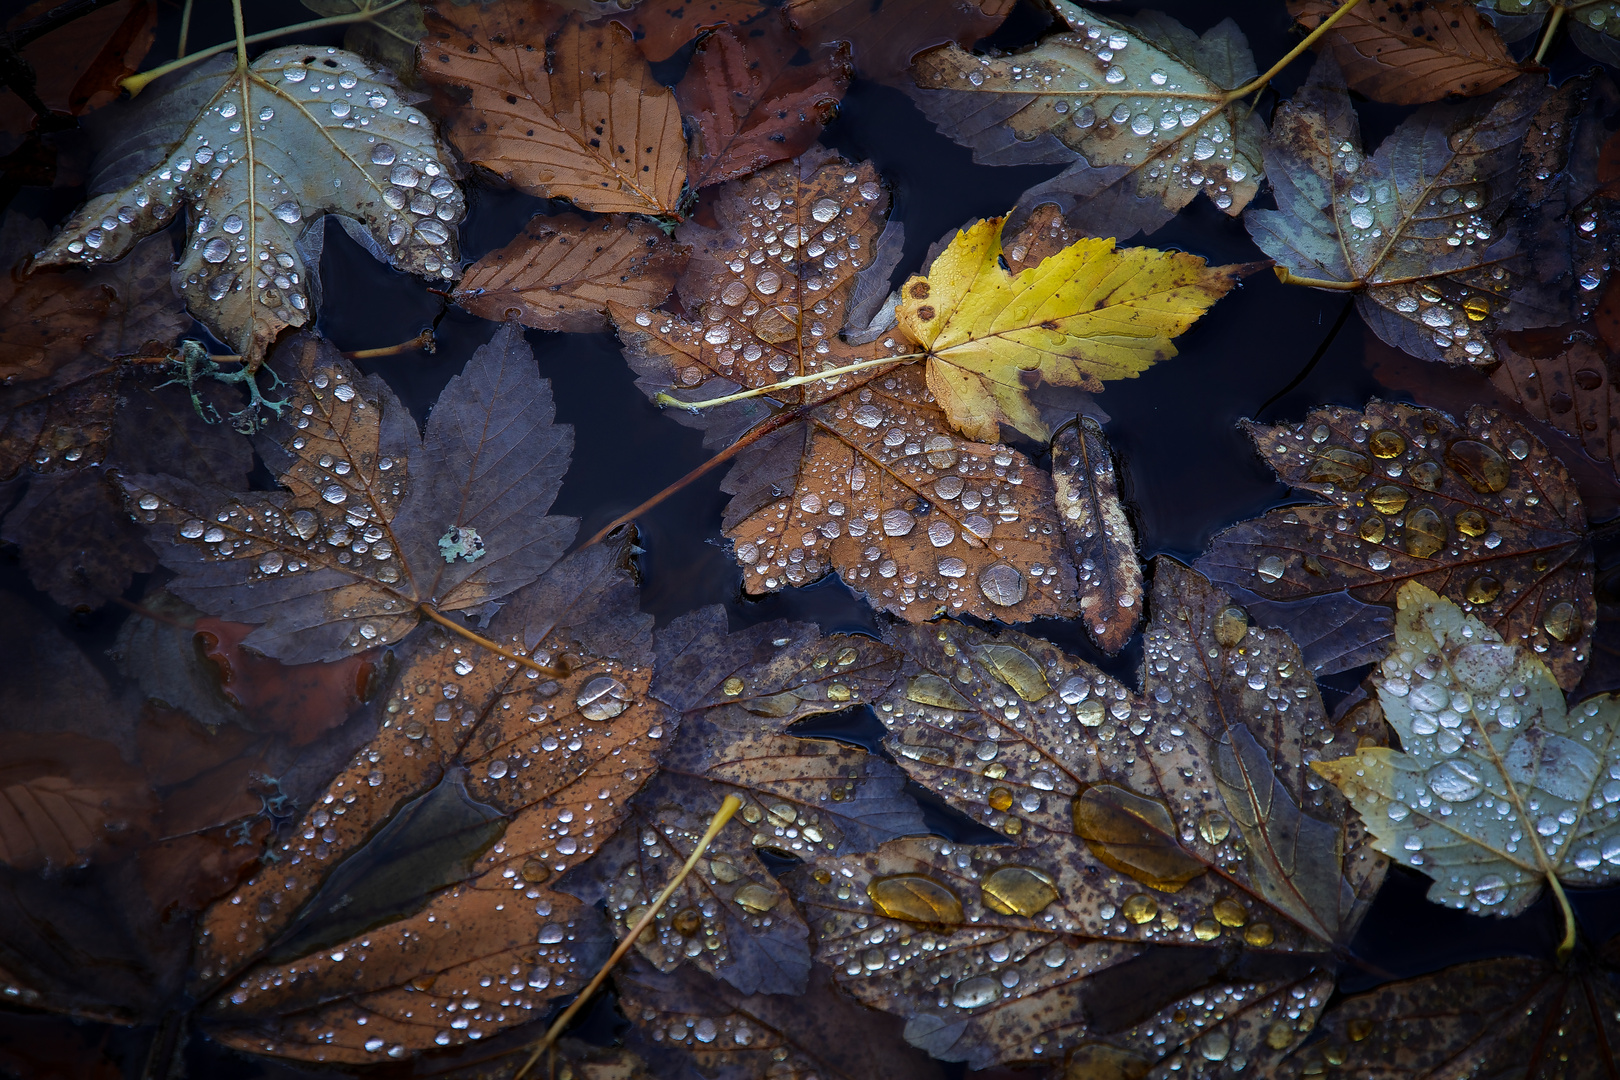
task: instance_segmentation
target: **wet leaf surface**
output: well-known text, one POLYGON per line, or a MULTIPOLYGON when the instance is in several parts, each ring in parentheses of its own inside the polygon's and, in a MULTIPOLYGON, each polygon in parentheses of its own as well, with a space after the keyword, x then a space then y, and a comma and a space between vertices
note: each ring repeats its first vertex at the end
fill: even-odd
POLYGON ((1220 533, 1198 565, 1209 576, 1274 600, 1294 600, 1346 591, 1357 600, 1391 604, 1403 582, 1415 580, 1464 605, 1509 641, 1536 649, 1563 686, 1578 684, 1589 655, 1595 618, 1591 558, 1581 500, 1562 465, 1522 423, 1475 407, 1463 425, 1436 411, 1373 401, 1362 412, 1323 408, 1298 425, 1246 425, 1261 455, 1287 485, 1327 500, 1273 511, 1220 533))
MULTIPOLYGON (((408 84, 415 83, 417 48, 425 33, 422 5, 416 0, 405 0, 368 20, 351 24, 344 33, 343 45, 346 50, 362 55, 389 68, 408 84)), ((323 18, 382 9, 389 0, 301 0, 304 6, 323 18)))
POLYGON ((728 25, 739 26, 750 23, 769 8, 760 0, 690 0, 678 4, 659 3, 654 0, 641 0, 625 11, 612 13, 611 18, 632 31, 638 48, 648 60, 655 62, 670 59, 685 45, 701 36, 704 31, 728 25))
POLYGON ((1074 425, 1057 433, 1052 447, 1055 494, 1079 581, 1081 614, 1094 641, 1108 653, 1117 653, 1135 630, 1142 611, 1144 591, 1140 561, 1136 553, 1135 538, 1121 501, 1113 454, 1099 423, 1083 416, 1074 425))
MULTIPOLYGON (((1565 16, 1560 21, 1577 47, 1590 58, 1610 63, 1620 63, 1620 6, 1612 0, 1571 0, 1558 5, 1565 10, 1565 16)), ((1517 40, 1538 33, 1544 36, 1557 28, 1551 25, 1549 17, 1555 5, 1548 0, 1479 0, 1479 6, 1491 14, 1509 40, 1517 40)))

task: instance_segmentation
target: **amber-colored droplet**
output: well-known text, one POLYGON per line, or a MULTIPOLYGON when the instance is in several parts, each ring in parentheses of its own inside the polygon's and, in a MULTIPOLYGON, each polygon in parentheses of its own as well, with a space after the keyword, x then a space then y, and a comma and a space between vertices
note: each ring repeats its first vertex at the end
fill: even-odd
POLYGON ((1022 833, 1023 823, 1020 818, 1010 817, 1003 822, 1002 827, 1003 832, 1010 836, 1016 836, 1022 833))
POLYGON ((747 822, 751 824, 759 822, 763 816, 763 811, 757 804, 751 803, 746 803, 740 812, 740 816, 747 822))
POLYGON ((1372 1020, 1365 1018, 1355 1018, 1348 1023, 1346 1031, 1352 1041, 1360 1042, 1369 1037, 1375 1029, 1375 1025, 1372 1020))
POLYGON ((1474 490, 1481 493, 1497 493, 1506 488, 1511 478, 1511 469, 1506 459, 1492 447, 1481 441, 1470 439, 1460 439, 1450 443, 1445 452, 1446 463, 1474 490))
POLYGON ((1482 605, 1494 602, 1500 595, 1503 589, 1502 581, 1490 575, 1483 575, 1473 579, 1467 586, 1465 597, 1470 604, 1482 605))
POLYGON ((426 974, 415 977, 409 981, 410 988, 419 992, 427 992, 431 990, 436 983, 438 975, 434 974, 426 974))
POLYGON ((741 694, 745 688, 745 683, 741 678, 734 676, 726 679, 722 685, 723 692, 728 696, 736 696, 741 694))
POLYGON ((1243 931, 1244 940, 1251 946, 1264 947, 1271 945, 1275 940, 1275 932, 1269 924, 1261 922, 1249 924, 1243 931))
POLYGON ((1246 924, 1248 920, 1248 912, 1246 906, 1229 896, 1216 901, 1212 907, 1212 911, 1217 921, 1227 927, 1240 927, 1246 924))
POLYGON ((1180 927, 1180 918, 1175 912, 1168 909, 1163 909, 1158 916, 1162 926, 1168 930, 1174 930, 1180 927))
POLYGON ((1308 466, 1307 479, 1317 483, 1332 483, 1344 490, 1354 490, 1373 468, 1371 460, 1364 454, 1344 447, 1328 446, 1321 450, 1308 466))
POLYGON ((1216 640, 1221 646, 1229 648, 1237 645, 1247 634, 1249 627, 1249 617, 1242 607, 1227 606, 1217 614, 1213 627, 1213 633, 1216 640))
POLYGON ((536 884, 543 883, 551 877, 551 869, 539 859, 529 858, 524 863, 521 869, 521 877, 526 882, 536 884))
POLYGON ((1060 1075, 1063 1080, 1142 1080, 1152 1069, 1152 1062, 1132 1052, 1102 1043, 1083 1043, 1072 1050, 1060 1075))
POLYGON ((955 927, 962 923, 964 916, 961 902, 949 888, 923 875, 899 875, 893 877, 874 879, 867 887, 868 896, 881 913, 888 917, 932 926, 955 927))
POLYGON ((753 914, 762 914, 774 908, 781 897, 780 893, 756 882, 751 882, 739 888, 732 896, 737 904, 753 914))
POLYGON ((1294 1041, 1295 1033, 1292 1026, 1279 1022, 1271 1025, 1267 1032, 1266 1039, 1267 1043, 1272 1049, 1279 1050, 1285 1049, 1294 1041))
POLYGON ((1404 437, 1397 431, 1385 429, 1376 432, 1369 438, 1369 447, 1374 457, 1381 459, 1390 459, 1398 456, 1406 450, 1407 443, 1404 437))
POLYGON ((1007 770, 1005 764, 998 762, 991 762, 985 766, 983 772, 986 777, 995 780, 1005 778, 1007 770))
POLYGON ((1461 305, 1468 319, 1473 322, 1481 322, 1490 315, 1490 305, 1483 297, 1476 295, 1470 297, 1461 305))
POLYGON ((676 913, 672 920, 673 928, 684 937, 689 937, 699 932, 702 925, 702 917, 695 908, 685 908, 676 913))
POLYGON ((1421 507, 1409 514, 1406 519, 1404 546, 1408 554, 1418 558, 1429 558, 1444 547, 1447 535, 1445 524, 1437 512, 1428 507, 1421 507))
POLYGON ((708 864, 709 874, 719 883, 729 883, 738 880, 742 875, 742 871, 732 863, 726 860, 718 858, 711 858, 708 864))
POLYGON ((1004 811, 1010 808, 1013 800, 1011 791, 1003 787, 995 787, 989 792, 987 800, 992 809, 999 811, 1004 811))
POLYGON ((908 700, 933 707, 964 711, 972 708, 971 703, 956 690, 946 678, 932 674, 922 674, 912 678, 907 687, 906 696, 908 700))
POLYGON ((1548 635, 1561 642, 1567 642, 1579 638, 1582 628, 1582 621, 1578 612, 1574 605, 1566 601, 1562 601, 1549 608, 1543 617, 1543 625, 1548 635))
POLYGON ((1472 538, 1483 535, 1487 529, 1487 523, 1483 515, 1476 511, 1470 510, 1458 512, 1454 517, 1454 524, 1457 530, 1461 535, 1472 538))
POLYGON ((858 657, 857 651, 853 648, 846 648, 839 653, 836 659, 837 666, 842 667, 846 667, 855 662, 858 657))
POLYGON ((1408 501, 1408 494, 1404 489, 1395 485, 1383 485, 1374 489, 1368 497, 1368 503, 1377 512, 1384 515, 1395 515, 1401 513, 1408 501))
POLYGON ((1437 490, 1440 485, 1443 475, 1443 471, 1438 463, 1431 461, 1423 461, 1411 467, 1407 472, 1408 478, 1417 486, 1425 490, 1432 491, 1437 490))
POLYGON ((1336 1066, 1343 1065, 1347 1058, 1346 1048, 1341 1045, 1329 1043, 1322 1051, 1323 1057, 1328 1064, 1336 1066))
POLYGON ((1158 906, 1156 900, 1145 894, 1135 894, 1125 901, 1122 908, 1122 912, 1127 920, 1138 925, 1147 923, 1155 918, 1158 913, 1158 906))
POLYGON ((1219 923, 1212 919, 1203 919, 1196 922, 1193 927, 1193 934, 1198 941, 1210 941, 1220 936, 1222 929, 1219 923))
POLYGON ((1074 828, 1100 862, 1152 888, 1174 893, 1205 871, 1206 865, 1179 845, 1177 838, 1179 831, 1166 805, 1109 783, 1088 788, 1073 804, 1074 828))
POLYGON ((1549 567, 1548 560, 1543 556, 1537 556, 1532 563, 1532 569, 1538 573, 1543 573, 1547 571, 1549 567))
POLYGON ((831 872, 823 867, 818 867, 812 871, 812 878, 820 884, 825 885, 830 884, 832 877, 831 872))
POLYGON ((1001 914, 1033 917, 1059 898, 1059 892, 1053 879, 1038 869, 1019 866, 1005 866, 988 875, 981 884, 982 899, 985 906, 1001 914))
POLYGON ((827 698, 831 701, 840 703, 849 701, 852 696, 851 692, 848 687, 840 683, 834 682, 828 687, 827 694, 827 698))
POLYGON ((1305 570, 1314 576, 1324 579, 1328 577, 1327 571, 1317 557, 1312 554, 1305 554, 1302 558, 1301 563, 1305 570))
POLYGON ((1361 538, 1365 541, 1376 544, 1382 543, 1386 534, 1385 520, 1375 514, 1361 520, 1358 531, 1361 538))
POLYGON ((1040 665, 1026 653, 1014 646, 1001 644, 988 644, 980 647, 977 651, 978 658, 1025 701, 1037 701, 1048 695, 1050 689, 1040 665))
POLYGON ((1211 844, 1218 844, 1225 840, 1230 832, 1230 820, 1224 815, 1215 811, 1206 811, 1200 818, 1198 824, 1198 833, 1204 841, 1211 844))

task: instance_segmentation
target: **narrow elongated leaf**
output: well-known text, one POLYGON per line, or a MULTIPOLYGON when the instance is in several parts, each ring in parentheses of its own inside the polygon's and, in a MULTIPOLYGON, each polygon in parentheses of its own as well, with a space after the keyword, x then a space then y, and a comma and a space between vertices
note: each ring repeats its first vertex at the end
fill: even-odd
POLYGON ((1135 538, 1120 500, 1112 453, 1099 424, 1089 417, 1081 417, 1074 425, 1059 432, 1052 446, 1054 483, 1065 534, 1077 571, 1081 613, 1094 640, 1108 653, 1117 653, 1132 633, 1141 615, 1144 594, 1141 566, 1135 548, 1135 538))
POLYGON ((1566 707, 1562 690, 1545 664, 1529 649, 1508 645, 1483 622, 1414 581, 1401 588, 1394 645, 1375 679, 1385 717, 1399 736, 1402 749, 1364 748, 1351 757, 1314 762, 1313 768, 1340 788, 1362 816, 1377 849, 1433 877, 1429 900, 1474 912, 1509 916, 1524 911, 1552 878, 1577 886, 1613 881, 1620 866, 1620 760, 1620 702, 1607 695, 1566 707))
POLYGON ((1511 642, 1536 648, 1565 686, 1576 686, 1587 664, 1596 614, 1592 591, 1592 554, 1584 537, 1585 513, 1573 483, 1559 460, 1521 423, 1475 407, 1463 426, 1436 411, 1374 401, 1362 412, 1335 408, 1314 411, 1301 425, 1246 425, 1262 457, 1289 486, 1321 495, 1327 501, 1279 509, 1220 533, 1197 565, 1216 582, 1228 582, 1272 600, 1295 600, 1345 591, 1362 602, 1392 603, 1404 581, 1419 580, 1478 615, 1511 642))

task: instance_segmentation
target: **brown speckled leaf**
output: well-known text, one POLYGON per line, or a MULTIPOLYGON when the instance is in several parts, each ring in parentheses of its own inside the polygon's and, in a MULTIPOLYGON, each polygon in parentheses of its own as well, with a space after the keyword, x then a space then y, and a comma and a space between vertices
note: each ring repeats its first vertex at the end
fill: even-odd
POLYGON ((1417 580, 1478 616, 1512 644, 1528 644, 1542 656, 1563 686, 1576 686, 1586 666, 1596 615, 1591 551, 1583 536, 1587 525, 1579 496, 1562 463, 1520 422, 1474 407, 1463 425, 1437 411, 1372 400, 1363 411, 1335 408, 1316 410, 1301 424, 1247 425, 1261 455, 1290 487, 1320 495, 1325 501, 1275 510, 1220 533, 1197 565, 1216 582, 1227 582, 1273 600, 1293 600, 1346 590, 1359 601, 1393 604, 1402 582, 1417 580))
POLYGON ((1069 1051, 1147 1068, 1180 1055, 1193 1076, 1224 1076, 1220 1046, 1258 1066, 1303 1038, 1332 988, 1333 951, 1349 941, 1383 875, 1384 862, 1365 849, 1357 822, 1337 793, 1313 781, 1307 762, 1336 751, 1341 735, 1325 716, 1313 681, 1285 633, 1260 628, 1199 576, 1163 558, 1155 564, 1153 622, 1148 626, 1141 695, 1045 642, 1009 631, 996 636, 955 623, 895 630, 891 640, 909 653, 901 678, 875 710, 890 732, 884 744, 913 778, 1009 841, 977 847, 930 839, 893 841, 870 857, 823 858, 794 879, 819 952, 858 1000, 908 1017, 907 1038, 937 1056, 979 1068, 1009 1060, 1062 1060, 1069 1051))
POLYGON ((1083 417, 1058 433, 1052 445, 1053 473, 1058 508, 1072 560, 1076 567, 1081 615, 1094 641, 1108 653, 1117 653, 1129 638, 1141 616, 1144 593, 1141 565, 1136 552, 1134 535, 1120 499, 1112 452, 1098 423, 1090 417, 1083 417))
POLYGON ((624 819, 629 798, 651 775, 677 717, 646 694, 651 677, 650 617, 637 614, 623 539, 573 554, 500 610, 489 635, 546 663, 567 656, 574 669, 564 680, 548 680, 436 630, 420 639, 382 699, 383 727, 304 814, 273 864, 205 914, 198 946, 198 992, 210 998, 211 1036, 227 1045, 307 1060, 365 1064, 469 1040, 538 1018, 551 1000, 577 992, 602 958, 607 939, 594 911, 551 887, 555 876, 588 858, 624 819), (589 642, 611 624, 623 646, 617 655, 600 655, 589 642))
POLYGON ((442 6, 429 15, 419 70, 425 81, 436 88, 445 108, 447 136, 468 160, 491 169, 523 191, 543 197, 564 197, 587 211, 677 215, 685 179, 685 144, 675 95, 657 82, 627 29, 615 22, 593 27, 535 0, 505 0, 490 5, 442 6))
POLYGON ((965 48, 992 34, 1015 6, 1008 0, 949 0, 945 3, 922 0, 791 0, 784 6, 787 17, 806 46, 848 41, 856 68, 863 77, 883 81, 902 76, 916 55, 929 48, 953 42, 965 48))
POLYGON ((762 0, 641 0, 627 11, 614 13, 609 17, 633 31, 637 47, 652 62, 667 60, 706 30, 728 25, 741 25, 769 9, 762 0))
POLYGON ((532 328, 591 334, 606 329, 605 312, 610 301, 635 306, 656 307, 667 298, 685 261, 685 249, 670 240, 657 226, 643 220, 617 216, 588 221, 574 214, 533 218, 513 241, 468 267, 451 298, 466 310, 496 322, 515 319, 532 328))

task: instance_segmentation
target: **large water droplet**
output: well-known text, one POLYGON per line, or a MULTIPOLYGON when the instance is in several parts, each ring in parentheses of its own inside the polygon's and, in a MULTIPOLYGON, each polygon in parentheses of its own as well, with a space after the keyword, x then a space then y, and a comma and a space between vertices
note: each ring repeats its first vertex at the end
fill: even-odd
POLYGON ((223 263, 230 255, 230 244, 222 238, 216 237, 207 242, 202 249, 202 256, 208 263, 223 263))
POLYGON ((977 584, 985 598, 997 606, 1009 607, 1020 603, 1026 595, 1027 585, 1023 574, 1008 563, 998 562, 988 567, 980 573, 977 584))
POLYGON ((1453 442, 1445 449, 1445 462, 1476 491, 1482 493, 1497 493, 1506 488, 1511 478, 1511 468, 1504 457, 1492 447, 1481 441, 1469 439, 1461 439, 1453 442))
POLYGON ((986 907, 1005 915, 1034 916, 1058 899, 1059 892, 1053 879, 1047 874, 1037 869, 1019 866, 1004 866, 986 877, 981 884, 982 899, 986 907))
POLYGON ((825 224, 831 222, 839 215, 840 209, 839 204, 830 198, 824 198, 817 201, 812 207, 811 215, 817 222, 825 224))
POLYGON ((296 201, 288 200, 276 205, 272 210, 273 216, 286 224, 294 224, 300 221, 303 215, 302 209, 296 201))
POLYGON ((881 913, 888 917, 922 924, 953 928, 963 923, 964 915, 960 900, 949 888, 924 875, 900 875, 892 877, 875 879, 867 887, 868 896, 881 913))
POLYGON ((592 720, 602 721, 609 720, 625 712, 631 703, 631 694, 626 685, 614 677, 603 675, 590 680, 581 690, 575 701, 582 714, 592 720))

